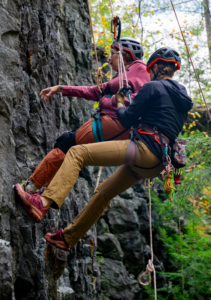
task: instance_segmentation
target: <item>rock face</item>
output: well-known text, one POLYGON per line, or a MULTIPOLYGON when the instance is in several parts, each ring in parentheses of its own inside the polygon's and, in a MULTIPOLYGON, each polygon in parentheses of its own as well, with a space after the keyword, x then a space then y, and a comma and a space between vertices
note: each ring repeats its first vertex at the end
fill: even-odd
POLYGON ((58 94, 54 96, 47 102, 41 101, 39 94, 43 88, 59 84, 70 85, 93 85, 90 23, 86 1, 78 0, 50 0, 9 0, 0 2, 0 62, 1 66, 0 75, 0 172, 0 299, 4 300, 87 299, 85 300, 100 299, 100 273, 95 255, 96 243, 96 230, 95 225, 68 255, 47 245, 43 237, 52 227, 60 226, 64 227, 71 222, 81 209, 85 206, 93 192, 95 177, 87 168, 80 174, 87 179, 81 177, 68 197, 59 214, 52 208, 40 224, 34 224, 15 201, 12 187, 14 183, 25 181, 46 154, 52 149, 56 139, 63 131, 76 129, 90 118, 93 104, 81 99, 69 98, 63 98, 58 94))

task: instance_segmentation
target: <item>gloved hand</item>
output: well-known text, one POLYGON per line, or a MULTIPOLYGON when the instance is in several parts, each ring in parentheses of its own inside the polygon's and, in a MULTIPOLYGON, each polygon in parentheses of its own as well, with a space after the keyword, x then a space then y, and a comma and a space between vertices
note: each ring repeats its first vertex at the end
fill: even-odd
POLYGON ((125 95, 126 97, 128 93, 131 89, 131 87, 129 86, 125 86, 119 90, 116 95, 116 103, 121 102, 124 106, 125 102, 125 95))
POLYGON ((119 90, 116 95, 116 104, 119 102, 121 102, 124 106, 125 102, 125 98, 126 97, 122 96, 123 95, 119 93, 119 90))

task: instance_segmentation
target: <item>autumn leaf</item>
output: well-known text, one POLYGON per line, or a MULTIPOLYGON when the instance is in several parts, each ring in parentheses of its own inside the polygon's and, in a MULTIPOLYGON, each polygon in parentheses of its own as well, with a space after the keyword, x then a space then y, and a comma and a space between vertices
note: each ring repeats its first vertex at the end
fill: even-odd
POLYGON ((195 43, 194 48, 198 48, 198 47, 195 43))
POLYGON ((102 68, 106 67, 108 64, 109 63, 104 63, 102 66, 102 68))
POLYGON ((146 13, 142 16, 147 17, 149 15, 146 13))

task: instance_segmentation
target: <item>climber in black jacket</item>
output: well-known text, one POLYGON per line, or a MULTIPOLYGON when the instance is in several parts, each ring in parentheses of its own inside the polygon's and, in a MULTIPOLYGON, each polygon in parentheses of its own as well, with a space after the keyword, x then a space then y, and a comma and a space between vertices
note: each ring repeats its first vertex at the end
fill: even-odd
MULTIPOLYGON (((187 118, 187 112, 191 109, 193 104, 191 99, 187 94, 186 88, 174 80, 166 78, 163 80, 153 80, 150 82, 145 84, 139 91, 132 104, 127 109, 123 104, 124 100, 119 100, 117 114, 120 122, 123 127, 128 128, 136 124, 134 128, 134 138, 140 140, 157 156, 161 159, 162 155, 162 150, 160 146, 156 141, 153 135, 143 134, 144 130, 140 130, 143 126, 143 124, 149 126, 149 128, 155 128, 169 139, 169 140, 174 141, 180 133, 187 118)), ((165 64, 161 60, 157 65, 157 69, 156 73, 159 79, 159 73, 163 73, 166 71, 159 71, 159 65, 163 66, 165 64)), ((154 74, 151 70, 153 79, 154 74)), ((150 70, 148 66, 146 70, 150 70)))
POLYGON ((87 205, 77 216, 69 226, 54 233, 49 233, 45 235, 46 240, 57 247, 66 251, 75 245, 99 218, 112 198, 113 198, 135 184, 141 178, 152 178, 158 176, 160 172, 164 169, 165 163, 162 157, 162 147, 163 143, 168 146, 170 142, 176 138, 181 130, 186 119, 188 111, 192 108, 192 100, 188 96, 185 88, 171 79, 175 71, 180 69, 181 60, 179 54, 171 48, 167 47, 158 50, 151 56, 147 64, 147 70, 150 74, 151 82, 144 85, 140 90, 133 103, 128 108, 124 107, 125 100, 123 87, 116 95, 116 100, 118 109, 117 113, 122 126, 127 127, 134 126, 132 133, 134 141, 127 140, 119 141, 112 141, 94 144, 78 145, 71 148, 66 155, 65 160, 50 184, 41 196, 37 194, 32 195, 24 191, 23 187, 19 184, 15 185, 16 198, 31 218, 36 222, 40 222, 47 212, 49 207, 60 208, 68 194, 73 187, 79 175, 80 170, 85 166, 121 166, 118 170, 98 186, 92 198, 87 205))

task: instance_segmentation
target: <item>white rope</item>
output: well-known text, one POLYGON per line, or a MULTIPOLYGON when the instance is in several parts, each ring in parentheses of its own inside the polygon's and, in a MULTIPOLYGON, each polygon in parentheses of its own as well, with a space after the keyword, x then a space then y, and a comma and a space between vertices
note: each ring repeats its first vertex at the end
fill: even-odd
POLYGON ((123 58, 122 53, 122 47, 120 41, 118 41, 119 47, 118 56, 119 54, 118 63, 118 67, 119 83, 119 87, 120 89, 123 88, 124 84, 124 77, 125 75, 126 84, 128 87, 128 81, 126 72, 123 58), (123 75, 124 73, 124 76, 123 75))
POLYGON ((151 283, 151 272, 153 272, 154 276, 154 299, 157 300, 157 294, 156 277, 156 273, 153 262, 153 247, 152 232, 152 228, 151 209, 151 196, 150 189, 154 182, 154 178, 152 184, 150 184, 150 179, 145 179, 144 186, 148 189, 149 203, 149 218, 150 240, 151 258, 148 262, 146 269, 146 271, 139 276, 138 280, 141 285, 145 286, 149 286, 151 283), (141 281, 142 278, 147 272, 149 279, 149 281, 145 283, 141 281), (148 184, 145 182, 148 181, 148 184))
POLYGON ((122 51, 122 46, 120 42, 119 40, 118 44, 119 43, 120 54, 121 52, 120 57, 121 61, 123 70, 125 77, 127 87, 128 85, 128 81, 125 68, 124 62, 122 54, 123 50, 122 51))
POLYGON ((96 183, 94 191, 96 190, 99 184, 101 174, 104 168, 102 165, 100 168, 99 166, 98 175, 97 173, 96 183))
POLYGON ((122 71, 122 65, 120 55, 121 57, 120 51, 118 51, 119 56, 118 59, 118 69, 119 83, 119 88, 120 90, 123 86, 123 82, 122 71))

